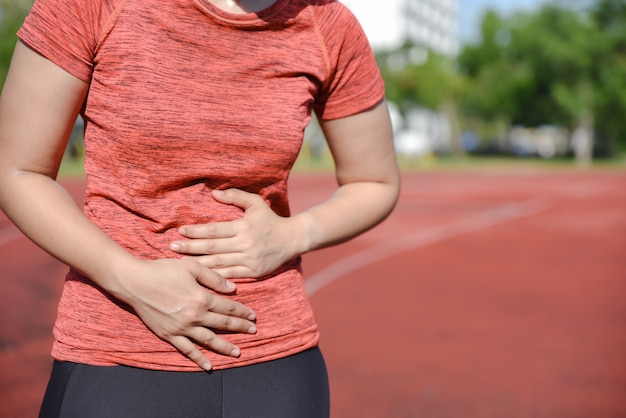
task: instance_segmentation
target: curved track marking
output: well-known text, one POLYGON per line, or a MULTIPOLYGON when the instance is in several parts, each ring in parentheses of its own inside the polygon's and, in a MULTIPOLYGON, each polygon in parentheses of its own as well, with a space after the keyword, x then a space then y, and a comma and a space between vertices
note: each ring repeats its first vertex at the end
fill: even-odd
POLYGON ((411 250, 447 240, 461 235, 484 229, 497 224, 534 215, 550 208, 551 204, 548 198, 540 196, 525 201, 510 203, 477 213, 443 225, 431 227, 408 234, 392 242, 386 242, 353 254, 334 263, 314 274, 305 283, 307 292, 310 297, 323 287, 344 276, 354 271, 405 251, 411 250))

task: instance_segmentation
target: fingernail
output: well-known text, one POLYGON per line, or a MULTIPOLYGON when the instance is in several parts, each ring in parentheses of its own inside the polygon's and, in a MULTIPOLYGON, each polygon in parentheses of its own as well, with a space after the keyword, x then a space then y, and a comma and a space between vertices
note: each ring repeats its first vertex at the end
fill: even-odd
POLYGON ((171 244, 170 245, 170 249, 173 251, 179 251, 181 247, 179 243, 173 243, 171 244))
POLYGON ((184 235, 186 234, 186 229, 183 227, 182 227, 178 229, 179 234, 184 235))
POLYGON ((220 196, 224 195, 226 193, 222 190, 215 189, 211 192, 213 192, 213 194, 220 196))
POLYGON ((239 349, 237 348, 236 348, 232 350, 231 355, 233 357, 239 357, 240 355, 241 354, 239 349))
POLYGON ((248 333, 253 334, 255 334, 257 330, 255 326, 251 326, 248 330, 248 333))
POLYGON ((204 363, 202 367, 205 371, 210 371, 212 368, 211 364, 207 362, 208 363, 204 363))
POLYGON ((247 319, 252 321, 255 320, 256 320, 256 315, 254 312, 250 314, 247 319))
POLYGON ((232 282, 230 281, 226 281, 226 286, 231 290, 232 290, 236 289, 236 285, 232 282))

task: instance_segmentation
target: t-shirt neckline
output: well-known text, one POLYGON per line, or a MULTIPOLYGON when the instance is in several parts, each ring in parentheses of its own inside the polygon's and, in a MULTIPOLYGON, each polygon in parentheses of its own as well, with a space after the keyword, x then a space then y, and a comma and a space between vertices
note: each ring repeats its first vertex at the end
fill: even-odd
POLYGON ((196 4, 202 8, 209 15, 218 20, 229 24, 242 25, 248 25, 262 23, 267 19, 283 10, 291 0, 277 0, 270 6, 260 11, 247 13, 230 13, 219 8, 208 0, 194 0, 196 4))

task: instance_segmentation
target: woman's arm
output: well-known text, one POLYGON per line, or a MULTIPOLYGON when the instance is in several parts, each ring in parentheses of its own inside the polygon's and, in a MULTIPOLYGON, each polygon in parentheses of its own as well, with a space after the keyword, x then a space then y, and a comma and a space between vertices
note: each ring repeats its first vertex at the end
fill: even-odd
POLYGON ((393 140, 393 136, 387 103, 383 101, 370 110, 350 117, 329 121, 322 121, 321 126, 324 132, 336 165, 336 174, 339 187, 330 200, 305 212, 309 219, 309 249, 313 250, 344 242, 370 229, 382 221, 390 214, 396 203, 400 192, 400 175, 393 140))
POLYGON ((240 354, 238 349, 208 329, 212 328, 240 332, 254 332, 254 314, 250 309, 227 298, 208 292, 208 288, 224 293, 231 293, 235 288, 218 275, 193 260, 169 260, 143 261, 131 255, 88 220, 69 195, 55 180, 70 132, 87 93, 88 85, 28 48, 23 43, 18 43, 0 100, 0 207, 27 236, 55 257, 82 272, 104 289, 120 300, 130 305, 153 332, 170 343, 200 366, 208 369, 210 364, 191 339, 219 353, 236 356, 240 354))
POLYGON ((335 160, 338 188, 330 199, 301 213, 288 218, 280 217, 273 212, 259 196, 234 189, 213 192, 215 198, 222 202, 240 207, 246 212, 242 218, 231 222, 184 226, 180 232, 190 240, 180 240, 173 243, 171 249, 180 253, 197 256, 197 260, 227 278, 244 277, 260 277, 274 270, 287 261, 307 252, 344 242, 368 230, 386 218, 396 203, 400 187, 400 177, 393 142, 392 129, 386 102, 382 101, 372 109, 356 115, 332 121, 322 121, 321 125, 335 160))

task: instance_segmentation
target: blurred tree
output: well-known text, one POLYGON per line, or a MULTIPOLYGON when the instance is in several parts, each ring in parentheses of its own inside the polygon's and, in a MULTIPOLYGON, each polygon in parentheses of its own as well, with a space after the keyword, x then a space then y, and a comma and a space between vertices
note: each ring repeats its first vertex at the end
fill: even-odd
POLYGON ((511 122, 516 112, 517 104, 510 100, 513 97, 523 97, 525 92, 533 88, 534 81, 532 76, 531 69, 527 62, 511 59, 510 43, 511 39, 511 32, 506 21, 494 12, 489 10, 484 16, 481 27, 482 43, 468 46, 463 50, 459 60, 461 70, 467 75, 468 79, 462 100, 462 109, 466 114, 493 121, 500 121, 511 122))
POLYGON ((388 99, 397 104, 402 113, 416 106, 437 110, 455 97, 460 80, 450 60, 409 42, 396 50, 378 52, 377 57, 383 77, 386 83, 388 99))
POLYGON ((594 57, 588 55, 592 43, 597 41, 591 25, 575 12, 552 5, 543 8, 536 14, 519 13, 508 19, 502 19, 493 11, 486 14, 482 26, 483 43, 466 47, 459 58, 460 68, 471 80, 464 107, 468 112, 490 118, 497 117, 507 119, 513 124, 532 126, 548 123, 569 124, 581 110, 570 102, 575 95, 575 102, 586 102, 588 80, 594 57))
POLYGON ((626 135, 623 115, 626 110, 626 2, 622 0, 594 0, 585 10, 578 7, 582 2, 567 2, 555 0, 534 13, 518 13, 504 19, 492 10, 484 16, 481 29, 482 39, 480 43, 466 46, 459 57, 459 69, 468 79, 461 103, 461 109, 467 115, 500 124, 535 126, 546 124, 555 124, 573 128, 591 114, 604 138, 613 143, 620 141, 626 144, 626 135))
POLYGON ((596 128, 601 137, 605 139, 609 146, 615 144, 620 147, 622 151, 626 151, 626 121, 623 117, 626 113, 626 0, 598 0, 590 7, 590 14, 593 20, 604 35, 607 46, 605 56, 596 63, 597 70, 596 79, 597 99, 595 104, 594 113, 596 128))
POLYGON ((406 117, 411 109, 420 108, 427 109, 445 115, 449 123, 451 152, 459 155, 463 151, 460 145, 460 135, 458 127, 457 104, 463 81, 455 67, 453 60, 439 55, 420 46, 408 42, 397 50, 378 52, 377 57, 382 75, 385 80, 387 99, 395 104, 402 115, 406 117))
POLYGON ((32 0, 26 0, 22 1, 14 0, 0 0, 0 89, 2 88, 15 45, 17 40, 16 33, 22 23, 25 16, 32 5, 32 0))

